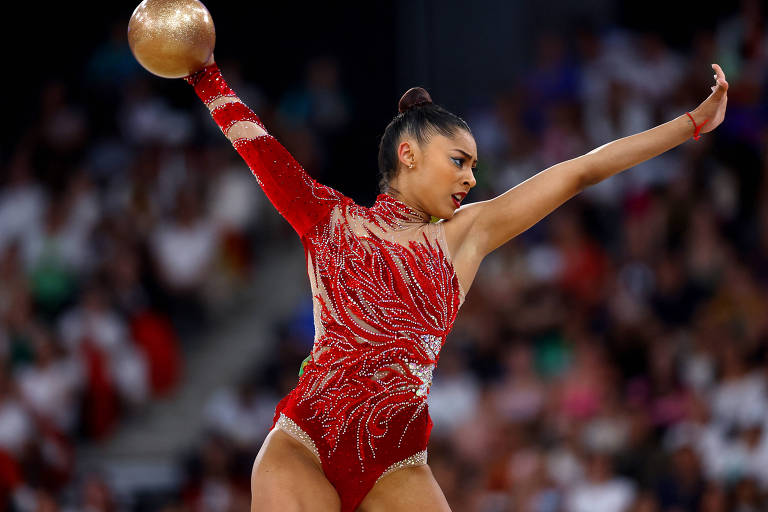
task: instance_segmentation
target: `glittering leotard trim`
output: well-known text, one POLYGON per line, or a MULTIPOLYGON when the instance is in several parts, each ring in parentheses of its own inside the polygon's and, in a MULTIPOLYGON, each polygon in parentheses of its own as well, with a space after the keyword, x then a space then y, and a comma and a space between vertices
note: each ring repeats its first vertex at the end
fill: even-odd
POLYGON ((423 450, 412 455, 401 461, 395 463, 388 468, 377 480, 377 482, 381 480, 384 477, 400 469, 408 467, 426 465, 427 463, 427 450, 423 450))
POLYGON ((305 446, 317 459, 320 463, 320 456, 315 444, 306 432, 302 429, 290 418, 281 413, 279 418, 274 427, 282 430, 305 446))
MULTIPOLYGON (((274 427, 283 431, 304 445, 316 458, 319 463, 320 461, 319 453, 314 442, 307 433, 296 424, 292 419, 281 413, 279 418, 274 427)), ((375 482, 379 481, 384 477, 400 469, 408 467, 426 465, 428 452, 426 450, 422 450, 404 459, 393 464, 384 471, 375 482)))

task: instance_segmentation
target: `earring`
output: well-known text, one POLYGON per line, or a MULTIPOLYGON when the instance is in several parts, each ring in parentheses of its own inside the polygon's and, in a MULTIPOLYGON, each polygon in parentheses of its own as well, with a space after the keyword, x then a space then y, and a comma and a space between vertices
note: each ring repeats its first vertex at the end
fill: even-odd
POLYGON ((414 165, 412 162, 409 166, 409 168, 413 168, 414 166, 414 165))

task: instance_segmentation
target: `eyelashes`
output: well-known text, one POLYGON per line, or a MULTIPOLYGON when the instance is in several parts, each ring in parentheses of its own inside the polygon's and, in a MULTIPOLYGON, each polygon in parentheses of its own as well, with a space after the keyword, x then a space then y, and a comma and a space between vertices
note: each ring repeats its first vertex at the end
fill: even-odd
MULTIPOLYGON (((450 157, 457 167, 462 168, 465 161, 465 158, 457 157, 450 157)), ((477 169, 477 167, 472 167, 471 169, 474 173, 477 169)))

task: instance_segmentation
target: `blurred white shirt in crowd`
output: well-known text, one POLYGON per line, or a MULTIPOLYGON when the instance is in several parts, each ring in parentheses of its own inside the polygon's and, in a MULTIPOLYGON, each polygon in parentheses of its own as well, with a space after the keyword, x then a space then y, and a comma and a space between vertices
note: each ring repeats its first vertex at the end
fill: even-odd
POLYGON ((216 233, 211 223, 204 221, 199 221, 191 226, 181 226, 175 223, 166 223, 158 227, 152 238, 152 247, 155 258, 160 267, 164 277, 168 280, 171 285, 180 288, 195 287, 200 284, 214 257, 216 246, 216 233))
POLYGON ((10 454, 16 456, 20 455, 26 444, 34 434, 34 424, 31 417, 18 400, 10 397, 7 397, 0 401, 0 448, 10 454))
POLYGON ((431 387, 429 397, 429 413, 433 420, 433 432, 437 434, 449 433, 461 423, 474 416, 480 392, 477 382, 468 374, 463 372, 447 375, 436 376, 431 387))
POLYGON ((250 172, 245 165, 229 166, 218 176, 212 186, 209 209, 214 223, 221 228, 243 230, 247 228, 249 224, 255 222, 255 216, 257 212, 261 195, 256 192, 258 186, 250 172))
POLYGON ((756 419, 768 417, 768 397, 766 397, 766 385, 764 376, 759 371, 739 378, 720 382, 714 389, 711 396, 712 412, 715 420, 727 427, 736 425, 743 426, 750 423, 756 419))
POLYGON ((126 398, 130 403, 137 404, 144 402, 149 396, 148 370, 146 359, 143 353, 133 345, 126 326, 118 314, 110 310, 94 311, 79 307, 65 313, 59 323, 59 333, 67 349, 73 353, 78 353, 82 341, 88 340, 104 352, 108 359, 110 374, 122 397, 126 398))
POLYGON ((87 267, 90 260, 89 245, 87 241, 89 233, 80 229, 79 225, 70 223, 55 233, 47 233, 42 225, 38 223, 27 227, 22 240, 22 251, 24 263, 27 269, 31 269, 45 259, 51 259, 57 263, 65 265, 70 271, 78 272, 82 271, 87 267))
POLYGON ((628 510, 634 500, 635 490, 629 481, 619 478, 614 478, 604 482, 586 482, 577 485, 566 495, 566 512, 624 512, 628 510))
POLYGON ((48 419, 64 432, 71 432, 76 425, 78 410, 77 406, 79 398, 77 394, 84 380, 83 367, 73 358, 55 360, 43 367, 37 365, 24 367, 19 373, 18 382, 20 393, 25 403, 38 415, 48 419))
POLYGON ((262 442, 270 427, 274 416, 274 411, 278 400, 276 396, 255 393, 249 401, 243 401, 235 390, 228 388, 222 388, 212 395, 206 405, 204 413, 206 425, 234 440, 241 445, 256 447, 262 442))
POLYGON ((32 228, 39 225, 44 211, 46 202, 40 186, 30 184, 6 188, 0 192, 0 252, 3 252, 4 248, 32 228))

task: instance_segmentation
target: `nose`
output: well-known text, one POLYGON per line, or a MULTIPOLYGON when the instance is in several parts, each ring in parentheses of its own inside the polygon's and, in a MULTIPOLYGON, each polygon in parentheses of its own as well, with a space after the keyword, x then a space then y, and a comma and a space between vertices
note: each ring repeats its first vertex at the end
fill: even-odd
POLYGON ((470 170, 463 181, 463 184, 469 186, 469 188, 473 188, 476 184, 476 179, 475 179, 473 171, 470 170))

